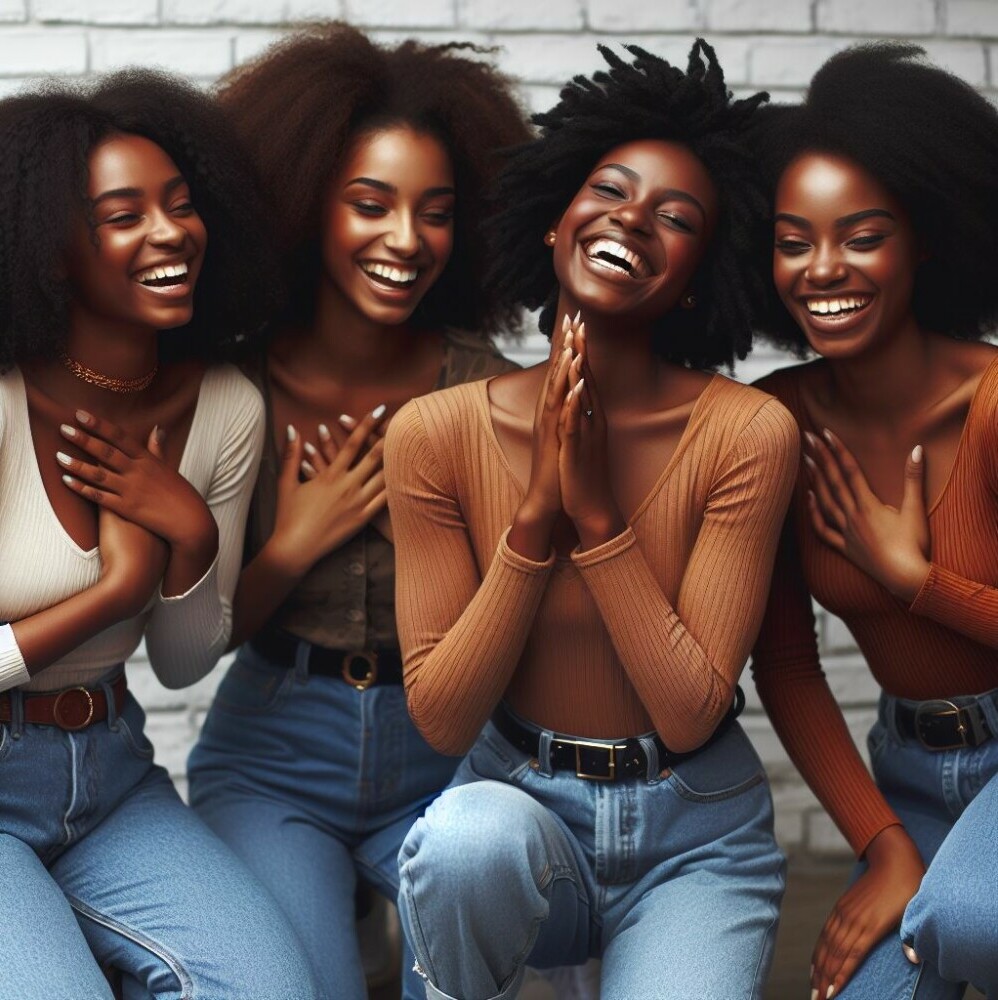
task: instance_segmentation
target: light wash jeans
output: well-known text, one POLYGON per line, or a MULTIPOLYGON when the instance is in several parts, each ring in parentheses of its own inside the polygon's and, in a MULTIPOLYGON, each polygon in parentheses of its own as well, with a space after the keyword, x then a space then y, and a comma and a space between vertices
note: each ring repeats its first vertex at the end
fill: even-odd
MULTIPOLYGON (((894 724, 894 706, 918 704, 881 695, 878 719, 867 738, 874 776, 882 793, 904 824, 929 867, 920 890, 907 907, 899 934, 889 934, 870 954, 840 996, 840 1000, 956 1000, 964 994, 964 981, 969 981, 991 997, 998 998, 998 739, 991 739, 980 746, 947 751, 929 750, 900 736, 894 724), (923 962, 917 966, 907 961, 901 947, 902 940, 912 944, 923 962)), ((998 732, 998 711, 993 697, 980 700, 992 732, 998 732)), ((953 701, 960 705, 974 699, 956 697, 953 701)), ((865 868, 859 864, 856 876, 865 868)))
POLYGON ((550 771, 511 746, 489 722, 447 789, 415 825, 402 847, 400 908, 403 924, 424 974, 428 1000, 515 998, 526 963, 539 968, 584 962, 589 956, 602 956, 601 1000, 758 1000, 770 965, 784 881, 784 860, 773 838, 771 798, 760 761, 737 723, 719 740, 663 777, 652 760, 648 778, 605 782, 579 779, 570 771, 550 771))
POLYGON ((21 723, 21 695, 14 691, 14 721, 0 727, 0 997, 21 1000, 111 1000, 111 993, 99 965, 112 965, 124 974, 124 997, 166 1000, 302 1000, 316 996, 305 956, 277 906, 255 878, 179 799, 165 770, 152 764, 153 749, 143 733, 144 714, 129 694, 121 714, 78 732, 21 723))
MULTIPOLYGON (((309 643, 301 642, 295 665, 271 662, 248 644, 243 646, 222 683, 189 762, 191 804, 267 886, 283 908, 308 953, 323 1000, 365 1000, 366 988, 355 928, 355 889, 358 876, 394 902, 398 892, 397 852, 410 826, 451 778, 459 761, 433 752, 410 722, 401 685, 374 686, 360 693, 339 679, 307 674, 309 643)), ((412 971, 413 957, 406 947, 403 956, 405 1000, 422 996, 421 979, 412 971)))

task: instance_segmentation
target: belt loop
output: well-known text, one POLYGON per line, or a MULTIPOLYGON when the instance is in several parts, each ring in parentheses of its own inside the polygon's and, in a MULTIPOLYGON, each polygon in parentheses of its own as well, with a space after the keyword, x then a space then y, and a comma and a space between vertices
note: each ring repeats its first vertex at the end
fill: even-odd
POLYGON ((998 735, 998 689, 993 689, 990 691, 986 692, 978 697, 977 702, 986 721, 989 729, 992 734, 998 735))
POLYGON ((646 778, 648 782, 658 782, 660 779, 660 772, 658 747, 653 736, 646 734, 637 738, 646 756, 647 766, 646 778))
POLYGON ((302 639, 298 639, 295 650, 295 660, 294 667, 296 680, 306 684, 309 674, 308 667, 312 644, 302 639))
POLYGON ((539 733, 538 750, 538 772, 546 777, 553 777, 553 772, 551 764, 551 746, 553 738, 553 734, 551 731, 542 729, 539 733))
POLYGON ((889 695, 885 692, 881 692, 880 699, 880 713, 884 724, 892 741, 896 744, 905 742, 905 738, 900 732, 897 724, 896 709, 898 703, 898 699, 889 695))
POLYGON ((109 731, 114 732, 118 732, 118 727, 117 723, 118 715, 117 708, 111 684, 111 679, 106 677, 99 682, 100 688, 105 697, 107 717, 106 719, 109 731))
POLYGON ((24 727, 23 698, 22 692, 18 689, 10 689, 9 693, 11 708, 11 720, 10 725, 11 735, 13 739, 20 739, 22 735, 24 727))

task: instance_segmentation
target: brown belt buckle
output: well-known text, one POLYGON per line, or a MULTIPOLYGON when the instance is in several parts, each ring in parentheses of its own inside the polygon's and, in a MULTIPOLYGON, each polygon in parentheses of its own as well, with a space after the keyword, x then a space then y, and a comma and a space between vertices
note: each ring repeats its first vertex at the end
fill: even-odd
POLYGON ((617 749, 625 749, 611 744, 580 741, 572 741, 575 749, 576 777, 587 780, 602 781, 613 781, 616 777, 616 763, 615 754, 617 749), (601 750, 607 753, 608 761, 608 770, 606 774, 595 774, 583 771, 581 757, 581 751, 583 747, 601 750))
POLYGON ((90 692, 84 687, 80 686, 63 690, 56 696, 52 712, 54 723, 64 730, 72 732, 84 729, 92 722, 94 715, 94 703, 90 692), (70 700, 70 696, 82 695, 83 702, 70 700), (73 716, 82 716, 85 711, 85 716, 74 721, 73 716))
POLYGON ((934 700, 920 703, 915 712, 915 729, 918 740, 926 749, 935 750, 946 750, 957 749, 970 746, 967 739, 968 728, 962 715, 962 708, 947 700, 934 700), (960 737, 960 742, 940 746, 928 743, 923 735, 922 720, 924 716, 945 717, 955 714, 957 722, 957 732, 960 737), (935 710, 935 706, 943 707, 935 710))
POLYGON ((358 691, 364 691, 376 682, 377 676, 377 652, 373 650, 363 650, 344 654, 341 671, 343 679, 358 691), (359 676, 354 672, 354 666, 357 661, 361 661, 364 665, 365 672, 359 676))

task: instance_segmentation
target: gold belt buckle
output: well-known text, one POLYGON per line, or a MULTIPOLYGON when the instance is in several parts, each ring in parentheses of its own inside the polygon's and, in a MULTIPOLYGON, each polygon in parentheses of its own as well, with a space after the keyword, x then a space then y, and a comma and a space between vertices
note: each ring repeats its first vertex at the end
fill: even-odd
POLYGON ((576 777, 587 780, 604 781, 615 781, 616 762, 614 753, 619 749, 626 749, 626 747, 603 743, 579 741, 572 741, 575 749, 576 777), (581 751, 582 747, 602 750, 608 754, 608 773, 604 775, 585 772, 582 768, 581 751))
POLYGON ((343 679, 358 691, 363 691, 370 687, 377 680, 377 652, 373 650, 362 650, 344 654, 341 671, 343 679), (354 665, 359 659, 365 666, 365 673, 360 677, 354 673, 354 665))
MULTIPOLYGON (((94 703, 90 692, 85 687, 79 686, 61 691, 56 697, 53 707, 53 719, 59 727, 66 731, 77 731, 87 727, 93 719, 94 713, 94 703), (74 722, 64 720, 62 716, 65 706, 64 701, 68 696, 81 694, 85 700, 86 716, 82 721, 74 722)), ((68 703, 71 712, 73 702, 68 703)))

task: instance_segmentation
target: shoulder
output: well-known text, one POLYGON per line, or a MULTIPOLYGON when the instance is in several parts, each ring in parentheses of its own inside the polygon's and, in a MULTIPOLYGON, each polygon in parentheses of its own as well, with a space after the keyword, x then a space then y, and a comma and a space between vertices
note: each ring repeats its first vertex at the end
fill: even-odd
POLYGON ((234 365, 227 363, 211 366, 205 371, 201 387, 202 403, 220 416, 227 426, 248 422, 252 425, 263 420, 264 412, 263 400, 260 391, 247 376, 234 365))
POLYGON ((737 437, 750 426, 758 432, 769 431, 778 438, 797 434, 797 424, 787 406, 773 393, 756 385, 747 385, 718 374, 710 388, 713 394, 710 400, 711 417, 714 423, 727 429, 727 434, 737 437))
POLYGON ((797 417, 802 407, 800 392, 820 377, 825 369, 825 363, 821 358, 812 361, 785 367, 772 372, 753 383, 755 387, 775 397, 797 417))
POLYGON ((18 392, 23 392, 21 378, 19 371, 16 367, 12 367, 0 373, 0 441, 4 438, 5 428, 11 425, 16 400, 18 392))
POLYGON ((444 332, 446 348, 446 358, 444 382, 447 387, 467 382, 475 381, 521 367, 503 355, 491 338, 474 335, 466 331, 451 328, 444 332))

